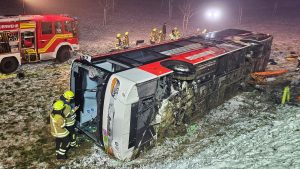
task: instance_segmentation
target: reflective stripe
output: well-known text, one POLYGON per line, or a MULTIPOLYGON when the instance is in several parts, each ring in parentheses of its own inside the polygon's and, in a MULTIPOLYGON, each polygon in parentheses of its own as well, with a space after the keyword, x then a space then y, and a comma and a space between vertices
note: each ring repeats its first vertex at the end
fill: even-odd
POLYGON ((76 114, 74 114, 68 118, 71 118, 69 119, 75 120, 76 116, 76 114))
POLYGON ((74 36, 71 34, 58 34, 54 36, 47 44, 44 48, 38 49, 38 52, 41 53, 45 53, 52 45, 57 39, 64 39, 71 38, 74 36))
POLYGON ((66 126, 69 126, 67 127, 75 125, 75 121, 71 122, 66 123, 66 126))
POLYGON ((63 149, 59 149, 59 151, 64 152, 65 152, 67 151, 63 149))
POLYGON ((56 152, 61 155, 65 155, 65 153, 58 150, 56 152))
POLYGON ((62 126, 60 127, 63 128, 64 128, 66 124, 64 119, 64 122, 62 126))

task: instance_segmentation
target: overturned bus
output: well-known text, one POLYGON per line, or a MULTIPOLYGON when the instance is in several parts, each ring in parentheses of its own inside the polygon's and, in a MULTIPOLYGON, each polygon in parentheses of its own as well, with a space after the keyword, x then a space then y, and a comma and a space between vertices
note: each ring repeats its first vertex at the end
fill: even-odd
POLYGON ((208 110, 217 106, 237 94, 239 88, 251 72, 265 70, 269 59, 273 36, 266 34, 258 33, 242 30, 228 29, 202 35, 192 36, 175 41, 171 41, 161 44, 95 56, 90 59, 78 59, 73 62, 71 73, 71 88, 76 94, 75 105, 80 106, 77 116, 77 127, 90 137, 99 145, 103 147, 107 153, 121 160, 129 160, 134 158, 142 151, 152 146, 156 140, 184 131, 186 125, 197 117, 203 116, 208 110))

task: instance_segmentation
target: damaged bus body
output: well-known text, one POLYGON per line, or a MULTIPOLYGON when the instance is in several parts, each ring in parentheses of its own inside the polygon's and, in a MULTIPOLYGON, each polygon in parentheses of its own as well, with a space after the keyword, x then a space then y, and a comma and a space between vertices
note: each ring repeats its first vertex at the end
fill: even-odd
POLYGON ((228 29, 203 35, 192 36, 175 41, 171 41, 161 44, 96 56, 90 60, 78 59, 73 62, 71 76, 71 88, 75 93, 76 97, 75 104, 81 107, 78 113, 77 126, 97 143, 104 148, 107 153, 121 160, 129 160, 134 158, 142 151, 150 147, 158 139, 184 131, 186 125, 197 117, 201 117, 207 112, 237 94, 239 88, 251 72, 264 71, 268 63, 273 39, 270 35, 235 29, 228 29))

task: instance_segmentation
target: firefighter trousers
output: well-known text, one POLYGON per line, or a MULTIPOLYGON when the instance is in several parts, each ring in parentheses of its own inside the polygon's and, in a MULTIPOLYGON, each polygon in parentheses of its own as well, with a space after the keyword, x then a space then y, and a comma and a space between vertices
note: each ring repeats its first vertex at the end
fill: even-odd
POLYGON ((61 138, 56 138, 56 155, 57 159, 64 159, 68 158, 66 156, 66 152, 70 144, 69 135, 68 136, 61 138))
POLYGON ((76 138, 75 125, 71 126, 66 126, 66 129, 70 132, 69 137, 70 143, 70 147, 76 147, 77 145, 76 138))

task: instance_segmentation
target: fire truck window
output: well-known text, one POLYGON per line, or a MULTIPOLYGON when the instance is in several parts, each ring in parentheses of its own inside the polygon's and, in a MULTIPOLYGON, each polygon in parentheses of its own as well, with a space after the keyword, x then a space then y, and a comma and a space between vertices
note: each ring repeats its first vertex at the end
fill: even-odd
POLYGON ((52 34, 52 22, 42 22, 42 34, 52 34))
POLYGON ((62 32, 62 23, 60 22, 55 22, 55 33, 57 34, 61 34, 62 32))
POLYGON ((65 24, 65 31, 71 33, 73 33, 74 36, 77 36, 77 26, 78 26, 76 21, 66 21, 65 24))
POLYGON ((65 31, 68 32, 72 33, 72 29, 73 31, 72 27, 72 23, 70 21, 66 21, 65 24, 65 31))

